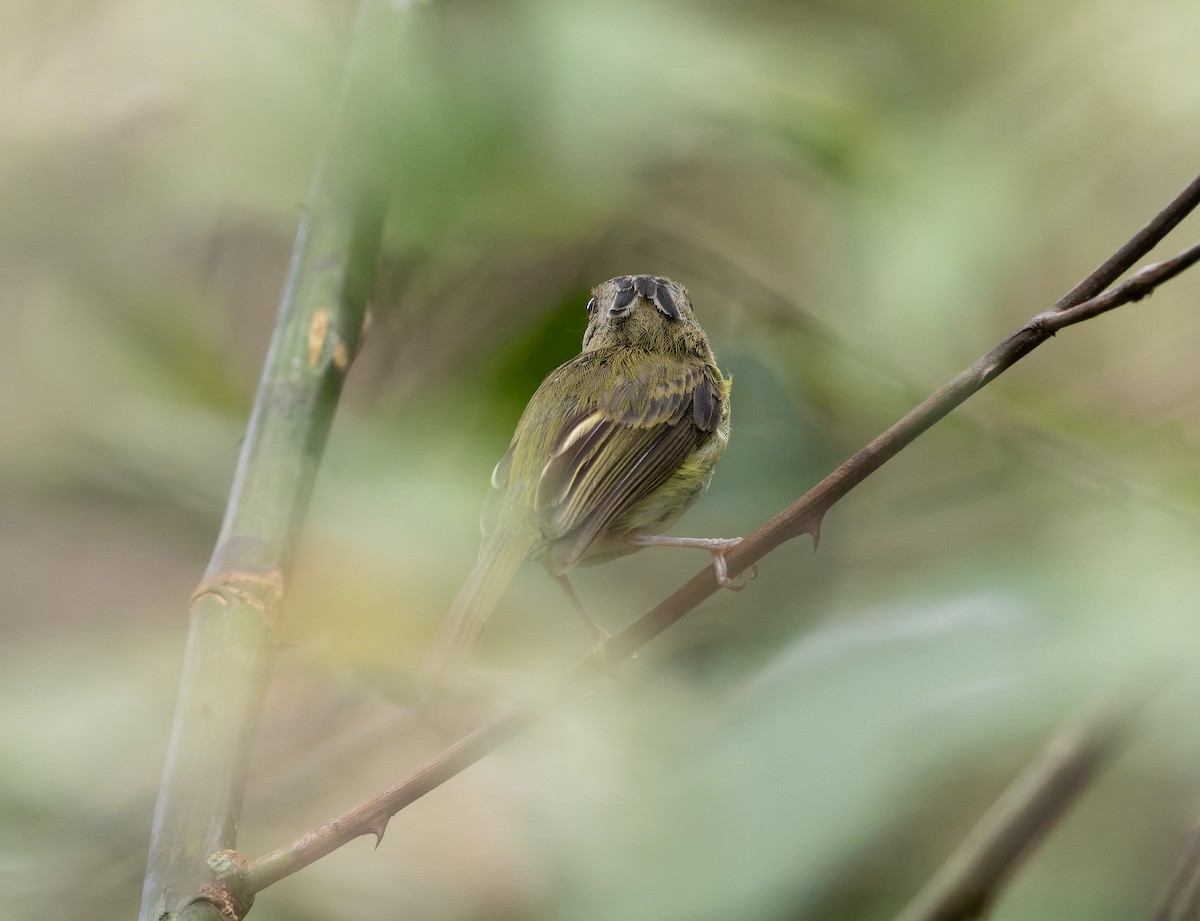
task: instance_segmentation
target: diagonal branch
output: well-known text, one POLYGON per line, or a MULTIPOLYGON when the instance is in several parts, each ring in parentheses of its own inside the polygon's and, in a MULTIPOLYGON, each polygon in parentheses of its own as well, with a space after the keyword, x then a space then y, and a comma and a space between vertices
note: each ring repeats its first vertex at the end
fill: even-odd
MULTIPOLYGON (((808 532, 817 541, 823 515, 837 502, 912 441, 997 376, 1062 329, 1144 297, 1200 259, 1200 243, 1168 261, 1143 268, 1128 281, 1105 294, 1033 317, 1027 324, 916 407, 778 515, 755 531, 725 556, 730 576, 744 572, 785 541, 808 532)), ((612 639, 606 653, 613 659, 624 659, 688 612, 719 588, 711 565, 612 639)), ((1191 209, 1200 204, 1200 178, 1189 187, 1191 209)))
MULTIPOLYGON (((300 838, 248 864, 239 883, 244 896, 251 898, 261 890, 309 865, 358 837, 372 833, 380 842, 392 816, 407 806, 478 761, 517 734, 535 718, 536 707, 521 705, 490 721, 459 739, 388 788, 300 838)), ((593 664, 589 657, 581 661, 580 666, 593 664)))
POLYGON ((1104 706, 1058 729, 1041 751, 1003 793, 923 889, 897 917, 897 921, 965 921, 985 916, 1001 889, 1022 862, 1091 783, 1106 764, 1132 722, 1134 698, 1116 706, 1104 706))
POLYGON ((1063 328, 1092 318, 1130 302, 1140 300, 1150 294, 1158 286, 1168 281, 1200 261, 1200 242, 1165 262, 1145 266, 1120 285, 1102 294, 1071 307, 1049 311, 1033 319, 1030 324, 1037 324, 1052 335, 1063 328))
POLYGON ((1054 305, 1053 311, 1060 312, 1093 298, 1106 289, 1146 254, 1150 252, 1167 234, 1195 209, 1200 198, 1200 174, 1168 204, 1100 266, 1086 277, 1054 305))
MULTIPOLYGON (((1109 294, 1095 297, 1155 246, 1185 216, 1200 205, 1200 175, 1141 230, 1046 313, 1037 316, 948 383, 726 555, 730 576, 744 572, 782 543, 805 532, 817 537, 822 516, 840 499, 942 417, 1053 335, 1055 330, 1141 298, 1197 260, 1197 246, 1171 261, 1147 268, 1109 294)), ((389 788, 329 823, 249 863, 240 884, 250 896, 362 834, 382 835, 388 819, 403 807, 456 775, 518 732, 536 714, 537 702, 508 711, 472 732, 389 788)), ((711 564, 607 642, 602 658, 594 654, 581 659, 560 680, 565 683, 603 672, 605 665, 626 658, 702 602, 719 588, 711 564)))

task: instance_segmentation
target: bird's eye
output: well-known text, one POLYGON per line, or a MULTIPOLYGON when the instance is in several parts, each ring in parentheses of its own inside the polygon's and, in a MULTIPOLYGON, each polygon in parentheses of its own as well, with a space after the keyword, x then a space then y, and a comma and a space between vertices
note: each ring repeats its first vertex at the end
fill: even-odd
POLYGON ((586 305, 586 312, 590 315, 592 314, 595 308, 596 302, 596 297, 592 295, 589 299, 586 305))

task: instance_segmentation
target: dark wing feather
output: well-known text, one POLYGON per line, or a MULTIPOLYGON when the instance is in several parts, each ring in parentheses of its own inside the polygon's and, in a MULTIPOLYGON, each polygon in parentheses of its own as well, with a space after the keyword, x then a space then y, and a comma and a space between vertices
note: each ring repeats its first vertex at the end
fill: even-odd
POLYGON ((555 544, 554 568, 561 571, 575 564, 606 529, 665 482, 717 427, 721 413, 720 389, 704 365, 690 364, 671 369, 676 373, 649 384, 639 380, 627 380, 598 403, 598 408, 577 414, 556 436, 538 484, 535 505, 538 522, 543 534, 555 544))
POLYGON ((708 433, 715 431, 719 424, 723 409, 720 392, 714 381, 706 375, 702 383, 693 390, 691 405, 693 422, 702 431, 708 433))

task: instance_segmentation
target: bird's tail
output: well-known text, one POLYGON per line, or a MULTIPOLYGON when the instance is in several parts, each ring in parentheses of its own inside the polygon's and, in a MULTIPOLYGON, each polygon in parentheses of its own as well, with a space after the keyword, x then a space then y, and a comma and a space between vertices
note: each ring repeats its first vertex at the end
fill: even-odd
POLYGON ((420 670, 418 682, 422 696, 430 697, 445 689, 452 687, 479 642, 488 619, 529 551, 529 544, 498 531, 490 535, 481 549, 479 560, 458 593, 440 626, 432 647, 420 670))

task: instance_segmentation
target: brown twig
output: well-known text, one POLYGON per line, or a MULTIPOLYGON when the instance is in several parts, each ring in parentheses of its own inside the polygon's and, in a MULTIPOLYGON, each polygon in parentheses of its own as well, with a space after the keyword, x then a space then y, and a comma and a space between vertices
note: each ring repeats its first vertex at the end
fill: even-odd
POLYGON ((1035 317, 1031 323, 1039 325, 1052 335, 1063 328, 1092 318, 1130 302, 1140 300, 1150 294, 1158 286, 1173 278, 1200 261, 1200 242, 1165 262, 1145 266, 1120 285, 1104 293, 1072 307, 1052 310, 1035 317))
POLYGON ((1135 234, 1107 260, 1059 300, 1051 310, 1059 312, 1091 299, 1106 289, 1119 277, 1152 249, 1195 208, 1200 197, 1200 176, 1197 176, 1149 222, 1135 234))
POLYGON ((897 921, 965 921, 983 916, 1018 867, 1095 778, 1130 725, 1134 698, 1115 707, 1105 706, 1076 721, 1061 727, 986 813, 914 900, 897 917, 897 921))
MULTIPOLYGON (((1064 327, 1141 298, 1200 258, 1197 246, 1167 262, 1145 268, 1126 283, 1101 296, 1096 296, 1154 247, 1185 216, 1200 205, 1200 175, 1143 228, 1047 312, 1037 316, 913 410, 726 555, 730 575, 741 574, 782 543, 805 532, 817 539, 821 520, 830 507, 922 433, 989 382, 1064 327)), ((250 863, 242 884, 251 895, 365 833, 381 834, 388 818, 401 808, 460 772, 516 733, 534 715, 536 704, 519 707, 480 727, 385 791, 318 829, 250 863)), ((603 655, 609 663, 623 660, 689 612, 719 588, 711 564, 611 639, 603 655)), ((563 678, 569 682, 602 670, 603 663, 595 655, 582 658, 563 678)))
POLYGON ((520 707, 492 720, 468 734, 380 793, 363 802, 332 821, 311 831, 299 839, 252 862, 247 869, 240 890, 251 896, 364 834, 374 834, 378 845, 392 816, 414 801, 471 765, 518 733, 533 717, 532 707, 520 707))

